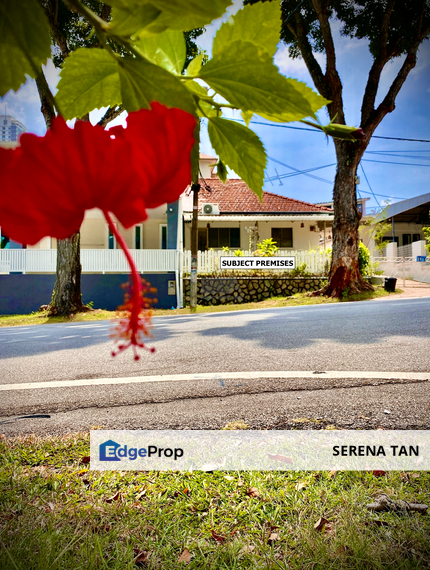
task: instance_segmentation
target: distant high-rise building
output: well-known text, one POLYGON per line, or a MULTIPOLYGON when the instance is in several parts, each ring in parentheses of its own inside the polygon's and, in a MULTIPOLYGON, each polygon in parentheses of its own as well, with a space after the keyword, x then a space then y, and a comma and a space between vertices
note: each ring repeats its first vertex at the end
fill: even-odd
POLYGON ((19 138, 21 134, 27 131, 26 127, 20 122, 10 115, 3 114, 5 115, 0 115, 0 142, 18 142, 19 138))

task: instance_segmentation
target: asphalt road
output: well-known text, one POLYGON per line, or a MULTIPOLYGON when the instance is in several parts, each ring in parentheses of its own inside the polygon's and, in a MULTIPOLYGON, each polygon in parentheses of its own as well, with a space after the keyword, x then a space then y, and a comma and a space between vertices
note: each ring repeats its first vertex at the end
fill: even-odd
POLYGON ((430 297, 328 305, 154 318, 153 338, 147 343, 157 349, 155 355, 143 351, 141 361, 135 362, 130 351, 112 358, 108 322, 100 322, 0 328, 0 423, 0 432, 9 434, 28 433, 59 433, 89 429, 93 425, 103 425, 111 429, 218 428, 230 421, 241 420, 256 428, 317 428, 331 425, 347 428, 417 428, 430 426, 430 413, 422 424, 426 409, 430 402, 430 325, 430 297), (31 414, 48 414, 51 418, 13 418, 31 414), (92 385, 91 379, 116 379, 92 385), (147 376, 161 376, 163 381, 148 381, 147 376), (281 377, 280 372, 293 371, 291 377, 281 377), (246 372, 262 372, 261 376, 252 377, 246 372), (201 378, 204 373, 215 373, 215 377, 201 378), (52 383, 49 387, 37 386, 42 382, 52 383), (195 376, 180 379, 181 373, 195 376), (124 378, 138 380, 128 384, 124 378))

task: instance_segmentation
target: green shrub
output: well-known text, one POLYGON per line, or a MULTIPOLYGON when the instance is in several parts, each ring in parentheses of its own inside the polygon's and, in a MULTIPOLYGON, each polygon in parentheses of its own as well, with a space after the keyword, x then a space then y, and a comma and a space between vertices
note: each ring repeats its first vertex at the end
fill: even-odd
POLYGON ((304 262, 291 271, 291 276, 294 277, 307 277, 312 275, 311 272, 307 271, 307 264, 304 262))
POLYGON ((359 244, 359 266, 360 272, 362 276, 366 276, 370 274, 370 252, 368 248, 361 242, 359 244))
POLYGON ((269 257, 275 255, 279 248, 277 246, 275 241, 271 238, 269 239, 264 240, 260 243, 257 243, 257 249, 254 253, 255 256, 260 256, 269 257))

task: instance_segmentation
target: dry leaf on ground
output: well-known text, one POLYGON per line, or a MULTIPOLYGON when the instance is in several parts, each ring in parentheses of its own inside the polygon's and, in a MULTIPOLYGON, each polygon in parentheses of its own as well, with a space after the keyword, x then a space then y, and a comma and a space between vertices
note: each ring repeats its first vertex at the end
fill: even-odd
POLYGON ((218 535, 212 528, 211 533, 213 538, 219 543, 223 543, 226 541, 226 537, 221 535, 218 535))
POLYGON ((293 460, 291 457, 282 455, 280 454, 273 454, 267 453, 268 458, 274 460, 287 463, 289 464, 293 464, 293 460))
POLYGON ((112 503, 113 501, 117 501, 121 496, 120 492, 118 490, 118 492, 113 495, 113 496, 106 499, 105 500, 106 503, 112 503))
POLYGON ((307 488, 308 484, 307 482, 299 482, 295 485, 295 489, 298 490, 304 489, 307 488))
POLYGON ((347 556, 352 554, 352 549, 346 545, 341 545, 343 546, 338 547, 336 551, 336 554, 340 556, 345 555, 347 556))
POLYGON ((273 545, 275 541, 279 540, 279 534, 277 533, 272 532, 268 538, 267 542, 269 545, 273 545))
POLYGON ((89 464, 90 462, 90 456, 84 456, 83 458, 82 456, 81 463, 84 464, 89 464))
POLYGON ((150 552, 148 551, 140 551, 139 549, 135 548, 133 549, 134 557, 134 564, 139 567, 143 567, 149 564, 150 552))
POLYGON ((188 564, 191 560, 191 554, 187 547, 186 547, 180 556, 179 555, 178 562, 180 563, 184 563, 188 564))
POLYGON ((253 487, 250 487, 246 493, 249 497, 256 497, 260 496, 260 494, 259 490, 253 487))
POLYGON ((321 517, 314 525, 314 529, 317 531, 321 532, 322 531, 329 532, 333 530, 333 526, 332 523, 323 517, 321 517))
POLYGON ((385 476, 387 472, 382 470, 373 470, 372 473, 375 477, 378 477, 385 476))

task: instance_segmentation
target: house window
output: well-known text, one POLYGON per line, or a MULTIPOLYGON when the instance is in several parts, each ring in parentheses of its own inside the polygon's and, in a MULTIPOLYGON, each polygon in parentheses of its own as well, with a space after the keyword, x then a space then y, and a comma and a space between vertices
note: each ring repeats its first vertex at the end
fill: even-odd
POLYGON ((413 234, 413 240, 412 240, 413 242, 420 241, 421 239, 421 238, 420 234, 413 234))
POLYGON ((224 247, 235 248, 240 248, 240 228, 209 228, 208 235, 209 233, 209 248, 220 248, 224 247))
POLYGON ((135 227, 135 241, 134 245, 135 249, 142 249, 142 225, 138 225, 136 226, 135 227))
POLYGON ((203 251, 207 250, 207 228, 201 229, 202 228, 198 229, 198 249, 199 251, 203 251))
POLYGON ((1 235, 0 248, 1 249, 9 249, 10 245, 10 241, 9 237, 5 236, 6 235, 1 235))
POLYGON ((279 248, 289 248, 293 247, 293 243, 292 228, 272 228, 272 238, 276 243, 279 248))
POLYGON ((402 237, 402 243, 403 245, 407 245, 411 243, 411 234, 403 234, 402 237))
POLYGON ((108 249, 112 250, 115 249, 116 249, 116 240, 114 235, 110 228, 109 227, 108 244, 108 249))
POLYGON ((388 243, 392 243, 395 242, 399 247, 399 238, 398 236, 394 236, 394 238, 391 236, 384 236, 381 241, 384 242, 388 243))
POLYGON ((160 248, 163 249, 167 249, 167 225, 163 225, 165 224, 161 225, 160 226, 160 248))

